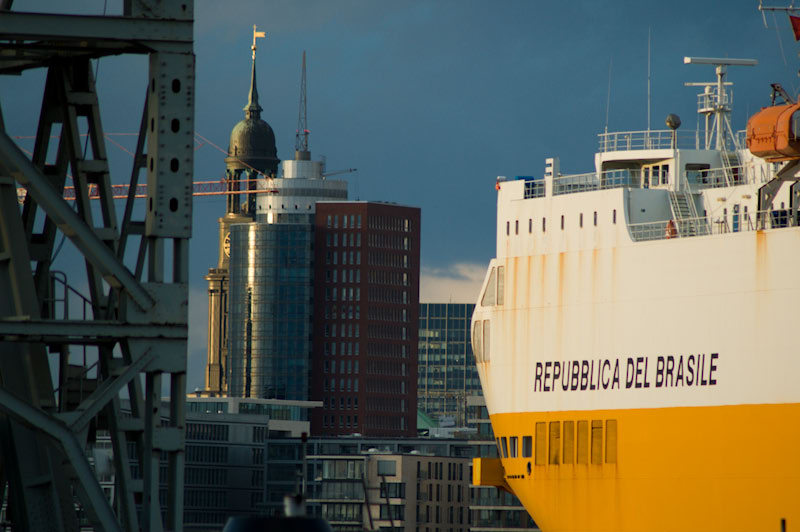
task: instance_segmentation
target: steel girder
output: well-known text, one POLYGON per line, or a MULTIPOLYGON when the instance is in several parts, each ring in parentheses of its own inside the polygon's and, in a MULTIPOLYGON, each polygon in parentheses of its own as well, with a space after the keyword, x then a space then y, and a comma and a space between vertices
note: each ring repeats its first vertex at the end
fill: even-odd
POLYGON ((47 68, 47 78, 33 153, 29 159, 6 134, 0 114, 0 501, 6 493, 14 529, 65 531, 88 525, 99 530, 182 531, 187 320, 188 310, 188 240, 191 235, 193 156, 194 58, 192 47, 193 4, 189 1, 125 0, 123 17, 45 15, 5 11, 12 2, 0 2, 0 74, 16 73, 27 68, 47 68), (97 94, 90 59, 123 53, 146 53, 150 57, 146 96, 130 181, 134 191, 141 171, 146 170, 148 190, 144 219, 133 220, 133 193, 129 196, 120 220, 115 209, 97 94), (68 238, 85 258, 91 317, 84 320, 71 320, 55 311, 51 264, 58 231, 68 238), (113 448, 115 490, 112 501, 105 497, 86 454, 92 433, 98 426, 108 430, 113 448), (96 367, 75 367, 70 345, 95 345, 96 367), (94 383, 75 401, 67 392, 96 372, 94 383), (67 177, 71 177, 77 194, 74 207, 62 199, 67 177), (132 265, 124 262, 126 245, 138 239, 139 251, 132 265), (162 411, 162 378, 169 382, 169 411, 162 411), (22 209, 17 203, 17 185, 28 189, 22 209), (89 189, 100 191, 98 202, 90 206, 89 189), (166 480, 159 472, 163 455, 168 459, 166 480), (130 412, 120 410, 123 396, 130 400, 130 412), (59 364, 51 364, 46 351, 57 354, 59 364), (48 151, 57 153, 55 163, 46 162, 48 151), (51 141, 51 132, 60 126, 61 136, 51 141), (135 443, 136 456, 129 456, 129 443, 135 443), (138 462, 139 475, 132 474, 132 461, 138 462), (166 487, 165 505, 159 494, 166 487), (51 378, 51 366, 59 368, 51 378))

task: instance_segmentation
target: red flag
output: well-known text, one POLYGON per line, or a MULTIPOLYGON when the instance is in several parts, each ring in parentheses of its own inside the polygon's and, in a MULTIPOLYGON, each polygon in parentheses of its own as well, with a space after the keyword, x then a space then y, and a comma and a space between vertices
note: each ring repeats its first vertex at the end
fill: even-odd
POLYGON ((793 33, 796 41, 800 40, 800 17, 789 15, 790 22, 792 26, 793 33))

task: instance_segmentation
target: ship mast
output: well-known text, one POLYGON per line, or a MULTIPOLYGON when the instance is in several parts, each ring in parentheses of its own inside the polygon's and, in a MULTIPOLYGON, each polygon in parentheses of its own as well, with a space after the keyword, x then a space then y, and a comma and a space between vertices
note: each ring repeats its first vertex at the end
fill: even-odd
POLYGON ((712 137, 714 140, 714 149, 723 150, 726 146, 726 135, 729 134, 735 145, 735 137, 730 122, 730 117, 732 97, 725 88, 733 84, 725 81, 728 66, 754 66, 758 64, 757 60, 751 59, 684 57, 684 64, 702 64, 715 66, 717 82, 691 82, 684 85, 689 86, 704 86, 704 91, 698 98, 698 113, 703 114, 705 118, 705 149, 711 149, 712 137))

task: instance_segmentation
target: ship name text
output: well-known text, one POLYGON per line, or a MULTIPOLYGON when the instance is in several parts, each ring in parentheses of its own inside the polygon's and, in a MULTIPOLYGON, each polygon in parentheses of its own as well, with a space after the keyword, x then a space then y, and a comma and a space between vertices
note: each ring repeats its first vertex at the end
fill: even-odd
POLYGON ((651 357, 629 357, 625 359, 602 359, 536 362, 533 392, 568 391, 584 391, 618 389, 666 388, 712 386, 717 384, 716 374, 719 353, 708 354, 674 355, 651 357))

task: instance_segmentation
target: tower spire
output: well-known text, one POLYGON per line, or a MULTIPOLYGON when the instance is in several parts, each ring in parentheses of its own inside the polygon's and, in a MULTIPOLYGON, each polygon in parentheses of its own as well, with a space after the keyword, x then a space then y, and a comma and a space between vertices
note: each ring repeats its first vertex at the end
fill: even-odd
POLYGON ((296 129, 295 156, 295 160, 310 160, 310 154, 308 144, 309 129, 307 123, 306 79, 306 52, 303 50, 302 63, 301 85, 298 124, 296 129))
POLYGON ((258 94, 256 80, 256 38, 266 38, 266 32, 262 31, 261 32, 257 31, 256 25, 253 25, 253 42, 251 46, 252 54, 252 64, 251 81, 247 104, 243 109, 245 112, 245 117, 248 119, 259 119, 262 109, 258 102, 258 94))

